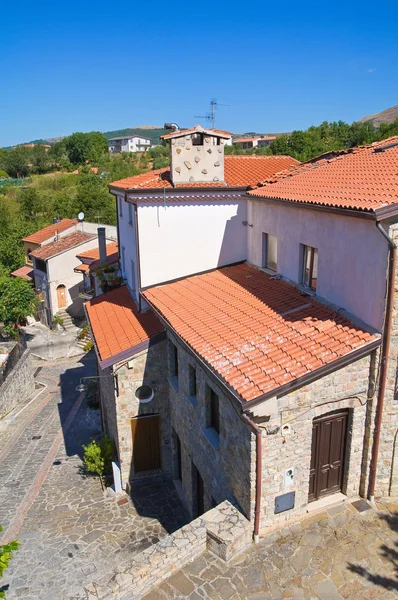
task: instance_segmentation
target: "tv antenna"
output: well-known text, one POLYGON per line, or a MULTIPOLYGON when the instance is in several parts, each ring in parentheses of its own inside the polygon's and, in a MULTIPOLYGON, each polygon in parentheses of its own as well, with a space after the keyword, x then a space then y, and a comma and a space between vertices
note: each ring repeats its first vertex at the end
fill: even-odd
POLYGON ((204 119, 212 122, 212 129, 216 128, 215 127, 215 110, 220 106, 224 106, 226 107, 231 105, 226 104, 222 104, 213 99, 210 102, 211 111, 205 116, 194 116, 195 119, 204 119))

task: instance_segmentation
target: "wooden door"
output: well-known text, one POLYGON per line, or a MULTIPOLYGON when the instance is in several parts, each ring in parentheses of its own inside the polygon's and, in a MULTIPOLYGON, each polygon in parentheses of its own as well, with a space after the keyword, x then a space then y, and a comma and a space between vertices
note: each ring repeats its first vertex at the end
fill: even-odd
POLYGON ((317 500, 320 497, 341 491, 343 478, 345 448, 348 411, 343 411, 322 417, 313 421, 312 442, 309 487, 309 501, 317 500))
POLYGON ((57 288, 57 299, 58 309, 65 308, 66 306, 66 289, 64 285, 59 285, 57 288))
POLYGON ((133 444, 133 464, 135 473, 157 470, 161 468, 160 437, 160 419, 159 415, 146 415, 132 419, 131 424, 133 444))

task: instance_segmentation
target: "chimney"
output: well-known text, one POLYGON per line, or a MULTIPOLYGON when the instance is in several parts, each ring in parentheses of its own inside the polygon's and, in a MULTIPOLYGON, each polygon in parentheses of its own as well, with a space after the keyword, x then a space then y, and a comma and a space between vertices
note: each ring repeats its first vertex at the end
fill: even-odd
POLYGON ((170 167, 171 179, 174 184, 208 183, 209 186, 224 182, 224 150, 225 144, 232 136, 226 132, 215 130, 207 130, 199 125, 189 130, 179 130, 162 137, 170 140, 171 165, 170 167))
POLYGON ((102 264, 106 263, 106 231, 105 227, 100 227, 97 229, 98 233, 98 241, 99 251, 100 263, 102 264))

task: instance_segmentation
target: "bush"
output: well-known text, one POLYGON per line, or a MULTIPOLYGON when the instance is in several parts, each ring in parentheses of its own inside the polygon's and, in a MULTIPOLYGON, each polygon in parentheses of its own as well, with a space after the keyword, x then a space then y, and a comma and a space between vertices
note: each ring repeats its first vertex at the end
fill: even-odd
POLYGON ((7 172, 3 170, 0 169, 0 179, 5 178, 9 178, 9 176, 7 172))
POLYGON ((54 315, 53 320, 54 324, 56 324, 60 326, 60 327, 64 327, 64 322, 62 318, 58 315, 54 315))
POLYGON ((83 349, 85 351, 83 352, 88 352, 92 350, 94 346, 93 342, 90 339, 85 345, 83 349))
POLYGON ((170 164, 170 160, 169 157, 165 157, 161 156, 156 158, 153 160, 153 169, 160 169, 166 167, 170 164))
MULTIPOLYGON (((19 541, 12 541, 5 545, 0 545, 0 578, 2 578, 4 570, 8 568, 9 562, 13 556, 13 552, 17 550, 19 546, 19 541)), ((0 598, 5 598, 5 594, 4 590, 0 589, 0 598)), ((2 531, 2 527, 0 525, 0 532, 2 531)))
POLYGON ((112 471, 112 461, 114 454, 114 441, 108 436, 105 434, 99 442, 93 440, 87 445, 83 445, 84 453, 84 462, 88 472, 98 475, 100 479, 103 488, 103 475, 112 471))

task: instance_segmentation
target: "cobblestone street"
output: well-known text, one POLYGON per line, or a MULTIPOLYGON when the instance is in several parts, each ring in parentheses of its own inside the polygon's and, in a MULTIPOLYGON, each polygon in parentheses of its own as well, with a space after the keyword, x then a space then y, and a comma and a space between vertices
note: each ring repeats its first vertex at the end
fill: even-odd
POLYGON ((100 432, 99 411, 90 410, 75 389, 81 377, 95 374, 94 360, 87 356, 82 363, 75 359, 49 364, 41 362, 36 381, 46 385, 14 420, 11 415, 0 426, 0 523, 3 527, 3 540, 19 539, 21 544, 1 582, 9 600, 20 598, 27 600, 64 600, 80 596, 83 584, 104 573, 184 524, 187 519, 172 485, 164 484, 148 487, 142 484, 134 493, 134 501, 118 505, 115 499, 104 497, 98 478, 86 477, 82 474, 81 446, 100 432))
POLYGON ((156 589, 145 596, 144 600, 208 599, 215 600, 338 600, 342 599, 357 600, 395 600, 398 596, 398 505, 378 505, 379 511, 371 510, 360 513, 351 505, 341 504, 270 534, 261 542, 226 564, 210 553, 206 553, 169 578, 156 589))

